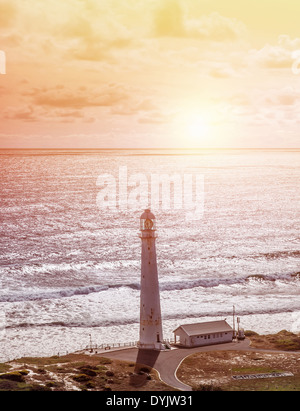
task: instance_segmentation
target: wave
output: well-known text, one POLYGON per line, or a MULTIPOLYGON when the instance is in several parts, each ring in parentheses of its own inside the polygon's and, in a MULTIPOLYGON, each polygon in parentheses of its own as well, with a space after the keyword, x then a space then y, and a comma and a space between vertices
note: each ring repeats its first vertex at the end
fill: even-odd
POLYGON ((4 295, 0 296, 0 302, 14 302, 29 301, 33 301, 49 299, 57 299, 79 295, 87 295, 93 293, 97 293, 109 289, 109 286, 101 285, 97 286, 89 286, 74 288, 67 288, 59 290, 51 291, 32 292, 28 292, 20 294, 14 294, 4 295))
MULTIPOLYGON (((163 292, 167 291, 186 290, 197 288, 213 288, 221 286, 246 285, 254 284, 258 286, 264 284, 274 283, 277 281, 282 281, 288 284, 294 284, 299 282, 300 278, 300 272, 293 273, 276 275, 263 275, 259 274, 246 276, 247 277, 227 278, 218 278, 208 279, 203 278, 195 280, 185 281, 160 281, 160 291, 163 292)), ((140 282, 133 282, 133 283, 97 285, 85 286, 73 288, 65 288, 57 290, 49 290, 34 292, 17 293, 0 295, 0 303, 11 302, 34 301, 51 299, 57 299, 103 292, 114 289, 127 288, 137 291, 140 290, 140 282)))
MULTIPOLYGON (((21 328, 25 329, 45 327, 54 327, 77 328, 96 328, 103 327, 124 326, 128 325, 139 324, 139 318, 136 316, 124 318, 121 317, 117 318, 116 317, 104 319, 100 321, 87 321, 85 320, 81 322, 67 321, 54 321, 37 323, 25 322, 7 325, 4 329, 12 329, 21 328)), ((292 313, 300 310, 299 304, 297 307, 275 308, 277 307, 268 308, 239 309, 239 316, 256 315, 264 315, 268 314, 270 315, 288 313, 292 313)), ((188 320, 206 318, 212 315, 211 311, 204 311, 191 313, 188 311, 179 313, 170 313, 163 316, 162 321, 173 321, 188 320)), ((232 319, 232 310, 228 309, 229 310, 216 310, 213 314, 214 317, 221 317, 225 319, 232 319)))
POLYGON ((292 257, 295 258, 300 257, 300 251, 298 250, 294 250, 292 251, 280 251, 274 252, 260 253, 255 256, 256 257, 263 257, 269 260, 272 260, 280 258, 292 257))
MULTIPOLYGON (((221 254, 216 257, 227 259, 229 260, 233 260, 235 259, 240 260, 241 258, 250 259, 258 259, 263 258, 267 260, 276 260, 282 258, 299 258, 300 256, 300 251, 298 250, 291 250, 293 251, 283 250, 285 251, 268 252, 251 254, 251 253, 247 254, 237 255, 235 254, 223 256, 221 254)), ((217 258, 215 257, 217 256, 213 255, 205 258, 217 258)), ((299 239, 295 239, 295 241, 297 240, 299 239)))

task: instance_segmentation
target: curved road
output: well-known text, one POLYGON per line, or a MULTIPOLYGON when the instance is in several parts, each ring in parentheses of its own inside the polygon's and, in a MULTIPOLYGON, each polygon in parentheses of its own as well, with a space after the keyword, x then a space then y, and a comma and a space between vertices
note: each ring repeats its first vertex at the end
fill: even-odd
POLYGON ((250 351, 271 351, 269 350, 260 350, 249 347, 250 341, 246 339, 244 341, 221 344, 191 348, 179 348, 163 351, 142 350, 137 348, 131 348, 97 354, 104 357, 143 364, 155 369, 159 373, 161 380, 168 385, 183 391, 192 391, 191 387, 183 383, 177 379, 176 374, 178 368, 182 361, 188 356, 198 352, 232 350, 250 351))

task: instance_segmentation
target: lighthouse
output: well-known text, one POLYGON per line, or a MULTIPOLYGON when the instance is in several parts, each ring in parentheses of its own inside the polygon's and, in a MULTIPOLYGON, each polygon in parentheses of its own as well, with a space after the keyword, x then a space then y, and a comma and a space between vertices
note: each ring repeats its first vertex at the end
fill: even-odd
POLYGON ((162 326, 160 300, 158 276, 155 241, 157 236, 156 233, 156 222, 155 217, 151 211, 148 209, 140 216, 140 234, 142 250, 141 255, 141 280, 140 303, 140 331, 139 348, 145 349, 164 350, 162 326))

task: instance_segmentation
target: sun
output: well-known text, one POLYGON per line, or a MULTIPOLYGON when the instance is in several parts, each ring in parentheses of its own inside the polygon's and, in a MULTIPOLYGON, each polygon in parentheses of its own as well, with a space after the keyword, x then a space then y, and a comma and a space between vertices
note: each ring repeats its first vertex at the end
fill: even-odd
POLYGON ((172 126, 172 131, 173 137, 176 141, 176 145, 187 148, 205 148, 214 146, 218 141, 218 135, 216 130, 214 110, 208 107, 199 106, 197 107, 185 106, 177 111, 175 116, 173 117, 172 126))
POLYGON ((209 144, 210 136, 210 132, 209 119, 204 111, 196 110, 187 110, 178 117, 178 128, 177 132, 179 132, 181 136, 179 137, 184 140, 184 144, 190 147, 191 146, 195 147, 204 145, 209 144))
POLYGON ((188 118, 185 125, 187 137, 194 139, 197 141, 197 139, 204 139, 202 138, 208 137, 208 125, 207 123, 203 117, 199 115, 195 116, 192 116, 188 118))

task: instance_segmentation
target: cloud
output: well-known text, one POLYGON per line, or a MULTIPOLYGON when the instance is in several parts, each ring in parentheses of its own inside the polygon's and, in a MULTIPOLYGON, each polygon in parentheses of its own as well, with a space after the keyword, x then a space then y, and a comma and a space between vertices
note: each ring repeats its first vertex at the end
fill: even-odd
POLYGON ((78 120, 86 123, 95 121, 95 117, 81 110, 68 109, 62 108, 51 110, 33 105, 22 105, 24 106, 12 107, 8 107, 1 114, 2 119, 10 120, 28 122, 36 122, 47 121, 65 123, 73 123, 78 120))
POLYGON ((217 64, 213 63, 213 67, 210 69, 209 74, 211 77, 219 79, 232 78, 236 78, 241 76, 241 73, 237 70, 232 67, 228 64, 224 63, 223 64, 219 63, 217 64))
POLYGON ((299 50, 300 50, 300 38, 291 39, 290 36, 284 35, 278 36, 278 41, 276 45, 267 44, 259 50, 250 50, 249 54, 250 60, 262 66, 267 68, 282 69, 287 68, 291 69, 293 64, 293 52, 299 50))
POLYGON ((245 36, 246 31, 246 26, 241 22, 236 19, 225 17, 216 12, 211 13, 211 14, 203 16, 198 19, 192 19, 187 22, 187 32, 190 37, 195 37, 204 40, 210 40, 218 42, 228 41, 229 40, 231 41, 239 39, 245 36))
POLYGON ((32 106, 25 106, 21 107, 10 107, 5 110, 4 110, 2 118, 9 120, 21 120, 27 122, 33 122, 38 120, 38 118, 36 115, 32 106))
POLYGON ((255 62, 264 67, 269 68, 291 68, 292 64, 292 58, 291 53, 287 50, 279 46, 274 46, 267 44, 262 49, 253 51, 250 52, 250 56, 255 62))
POLYGON ((169 0, 159 7, 154 16, 154 32, 155 36, 160 37, 166 36, 169 37, 177 37, 196 38, 202 40, 221 42, 229 40, 235 40, 244 36, 247 30, 245 25, 237 19, 225 17, 216 12, 211 13, 207 15, 203 15, 197 18, 191 17, 180 5, 178 1, 169 0))
POLYGON ((11 2, 13 1, 2 1, 4 0, 0 1, 0 29, 10 27, 14 21, 17 14, 17 11, 15 5, 11 2))
POLYGON ((84 17, 79 15, 75 16, 74 15, 72 19, 68 19, 64 24, 60 26, 59 33, 60 34, 64 37, 75 38, 83 38, 87 40, 91 39, 94 35, 94 31, 92 27, 91 21, 84 17))
POLYGON ((158 107, 154 104, 150 98, 146 98, 139 101, 135 101, 132 99, 133 101, 127 101, 115 107, 112 107, 111 113, 113 114, 122 115, 134 115, 138 113, 142 113, 143 114, 151 112, 158 111, 158 107))
POLYGON ((100 40, 95 37, 89 40, 83 39, 78 42, 75 47, 71 46, 66 54, 69 57, 79 60, 96 61, 94 62, 100 61, 113 62, 114 60, 111 54, 111 50, 106 43, 100 40))
POLYGON ((128 47, 132 44, 134 37, 133 31, 127 28, 118 15, 111 16, 109 9, 105 8, 105 3, 102 4, 103 9, 98 9, 95 3, 86 3, 82 2, 77 4, 81 6, 76 11, 72 13, 72 18, 67 15, 54 31, 56 37, 62 47, 66 49, 67 56, 80 60, 97 61, 104 61, 102 60, 114 61, 112 54, 114 49, 120 49, 128 47))
POLYGON ((277 90, 271 90, 268 97, 266 97, 266 102, 273 105, 278 106, 293 106, 300 102, 300 98, 298 90, 292 87, 287 87, 277 90))
POLYGON ((114 84, 110 84, 99 89, 95 89, 84 87, 73 88, 71 89, 61 85, 51 88, 36 88, 26 94, 32 97, 33 103, 40 106, 45 106, 57 108, 71 108, 80 109, 90 107, 113 106, 128 98, 128 96, 123 87, 114 84))
POLYGON ((176 114, 172 113, 167 114, 157 110, 152 110, 147 113, 143 113, 138 120, 139 123, 144 124, 165 124, 170 123, 171 120, 174 119, 175 115, 176 114))

